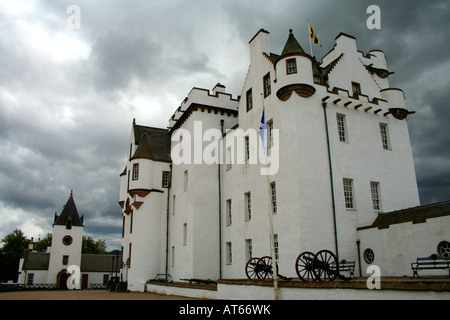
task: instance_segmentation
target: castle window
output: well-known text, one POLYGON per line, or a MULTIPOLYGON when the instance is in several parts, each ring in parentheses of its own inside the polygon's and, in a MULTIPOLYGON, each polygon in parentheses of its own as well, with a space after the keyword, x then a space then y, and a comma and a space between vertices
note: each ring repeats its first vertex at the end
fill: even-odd
POLYGON ((247 112, 251 110, 253 107, 253 106, 252 89, 249 89, 246 93, 246 102, 247 112))
POLYGON ((369 248, 368 248, 364 251, 363 255, 364 261, 368 264, 372 264, 374 262, 375 256, 373 250, 369 248))
POLYGON ((337 123, 337 127, 338 131, 339 139, 341 142, 347 142, 347 137, 345 119, 345 115, 339 114, 336 115, 337 123))
POLYGON ((380 123, 380 130, 381 138, 383 149, 387 150, 391 150, 390 140, 389 138, 388 125, 383 123, 380 123))
POLYGON ((187 223, 184 223, 183 226, 183 245, 187 245, 187 223))
POLYGON ((187 189, 188 183, 188 170, 185 170, 184 173, 184 191, 188 190, 187 189))
POLYGON ((246 239, 245 242, 246 257, 246 261, 249 261, 252 257, 252 239, 246 239))
POLYGON ((371 190, 372 202, 373 206, 373 210, 379 211, 380 210, 381 210, 380 191, 380 186, 379 182, 371 182, 370 184, 371 190))
POLYGON ((266 97, 270 95, 271 93, 271 88, 270 73, 268 73, 263 79, 264 93, 264 97, 266 97))
POLYGON ((450 258, 450 242, 446 241, 441 241, 438 245, 437 251, 439 255, 440 256, 446 258, 450 258))
POLYGON ((130 218, 130 227, 129 231, 131 235, 132 232, 133 222, 133 211, 131 211, 130 218))
POLYGON ((226 264, 230 265, 231 263, 232 265, 232 244, 231 242, 227 242, 226 245, 226 264))
POLYGON ((245 161, 248 161, 250 157, 250 143, 249 136, 246 136, 245 139, 245 161))
POLYGON ((72 221, 70 217, 66 220, 66 229, 72 229, 72 221))
POLYGON ((176 203, 176 195, 173 195, 173 199, 172 210, 172 215, 176 214, 175 213, 176 203))
POLYGON ((226 171, 227 171, 231 170, 232 166, 232 154, 231 147, 228 147, 226 150, 226 171))
POLYGON ((63 265, 68 265, 69 257, 68 255, 63 255, 62 264, 63 265))
POLYGON ((320 84, 321 82, 321 77, 318 75, 313 75, 313 80, 315 84, 320 84))
POLYGON ((278 235, 276 234, 274 234, 274 246, 275 256, 275 260, 278 261, 279 259, 279 250, 278 235))
POLYGON ((170 185, 170 172, 168 171, 163 171, 162 174, 162 187, 164 188, 168 188, 170 185))
POLYGON ((353 180, 351 179, 345 179, 344 177, 343 181, 344 193, 345 203, 345 207, 348 209, 354 209, 354 205, 353 186, 353 180))
POLYGON ((133 173, 132 180, 138 180, 139 174, 139 164, 133 164, 133 173))
POLYGON ((28 273, 27 276, 27 285, 33 285, 34 281, 34 273, 28 273))
POLYGON ((65 235, 67 236, 64 236, 62 240, 63 244, 67 246, 71 244, 72 244, 73 240, 73 238, 69 235, 65 235))
POLYGON ((272 182, 270 185, 271 190, 271 194, 272 212, 273 214, 277 214, 277 205, 276 190, 276 186, 275 182, 272 182))
POLYGON ((287 59, 286 62, 286 66, 287 74, 293 74, 297 73, 296 59, 294 58, 290 59, 287 59))
POLYGON ((175 246, 172 246, 172 262, 171 266, 174 267, 175 267, 175 246))
POLYGON ((267 126, 268 144, 268 148, 272 148, 270 147, 273 146, 273 120, 269 120, 267 123, 266 128, 267 126))
POLYGON ((248 192, 244 194, 245 203, 244 201, 245 209, 245 220, 247 221, 251 220, 251 194, 252 193, 248 192))
POLYGON ((126 264, 128 265, 128 268, 131 268, 131 259, 132 255, 131 257, 132 249, 132 243, 129 243, 129 257, 126 264))
POLYGON ((230 226, 232 223, 232 210, 231 212, 232 204, 232 200, 230 199, 229 198, 226 202, 226 226, 230 226))
POLYGON ((360 84, 356 82, 352 82, 352 88, 353 96, 361 94, 361 89, 360 84))

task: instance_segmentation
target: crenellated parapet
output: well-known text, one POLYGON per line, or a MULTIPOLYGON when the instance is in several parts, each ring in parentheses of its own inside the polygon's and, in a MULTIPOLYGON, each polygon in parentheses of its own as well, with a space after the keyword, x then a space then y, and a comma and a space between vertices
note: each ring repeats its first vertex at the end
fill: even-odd
POLYGON ((183 120, 187 117, 192 110, 188 110, 193 104, 201 106, 210 106, 216 109, 220 109, 224 112, 233 113, 237 113, 239 98, 233 98, 231 94, 225 92, 226 87, 218 82, 212 91, 205 89, 196 87, 192 88, 187 97, 185 98, 169 120, 169 129, 172 131, 181 125, 183 120))

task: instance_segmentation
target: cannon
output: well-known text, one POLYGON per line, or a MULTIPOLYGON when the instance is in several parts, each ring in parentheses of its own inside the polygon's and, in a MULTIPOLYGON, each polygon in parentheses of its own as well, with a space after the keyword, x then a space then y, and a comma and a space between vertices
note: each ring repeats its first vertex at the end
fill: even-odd
POLYGON ((334 253, 328 250, 321 250, 315 254, 311 252, 307 251, 303 252, 297 257, 295 265, 297 276, 303 281, 324 281, 328 280, 332 281, 337 278, 347 281, 351 279, 339 273, 340 266, 334 253))
MULTIPOLYGON (((264 256, 260 258, 256 257, 250 259, 246 264, 246 274, 249 280, 254 280, 258 279, 260 280, 273 279, 273 267, 272 258, 269 256, 264 256)), ((282 275, 277 272, 278 277, 284 280, 288 280, 291 279, 282 275)), ((278 265, 277 263, 277 271, 278 269, 278 265)))
MULTIPOLYGON (((346 281, 352 280, 339 272, 341 271, 350 271, 353 275, 354 261, 350 262, 343 260, 338 263, 336 256, 334 253, 328 250, 320 250, 315 254, 308 251, 302 252, 297 258, 295 264, 296 272, 301 281, 332 281, 338 278, 346 281)), ((246 274, 249 280, 260 280, 273 279, 273 269, 272 258, 269 256, 265 256, 260 258, 256 257, 250 259, 246 264, 246 274)), ((291 280, 292 278, 285 277, 277 272, 277 276, 284 280, 291 280)), ((277 271, 279 270, 277 263, 277 271)))

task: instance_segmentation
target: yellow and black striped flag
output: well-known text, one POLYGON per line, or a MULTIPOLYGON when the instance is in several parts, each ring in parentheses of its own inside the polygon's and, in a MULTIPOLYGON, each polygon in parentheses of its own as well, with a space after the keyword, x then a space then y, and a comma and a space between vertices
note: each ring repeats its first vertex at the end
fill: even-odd
POLYGON ((312 28, 310 23, 308 22, 309 27, 309 31, 311 39, 314 43, 319 44, 321 47, 321 44, 314 32, 312 28))

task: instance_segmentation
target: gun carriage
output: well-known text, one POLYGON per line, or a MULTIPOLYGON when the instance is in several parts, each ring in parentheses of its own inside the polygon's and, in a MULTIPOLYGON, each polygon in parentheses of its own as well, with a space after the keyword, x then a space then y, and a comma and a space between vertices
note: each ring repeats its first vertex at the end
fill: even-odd
MULTIPOLYGON (((353 274, 354 262, 349 263, 344 260, 339 264, 334 253, 328 250, 320 250, 315 254, 308 251, 302 252, 297 258, 295 264, 296 273, 300 280, 305 281, 332 281, 338 278, 342 280, 349 280, 352 278, 349 278, 340 273, 340 271, 349 271, 353 274)), ((268 256, 258 258, 256 257, 249 260, 246 265, 246 275, 250 280, 259 279, 257 280, 273 279, 273 267, 272 258, 268 256)), ((278 277, 284 280, 288 280, 290 279, 276 272, 278 277)), ((277 263, 277 271, 279 270, 277 263)))

